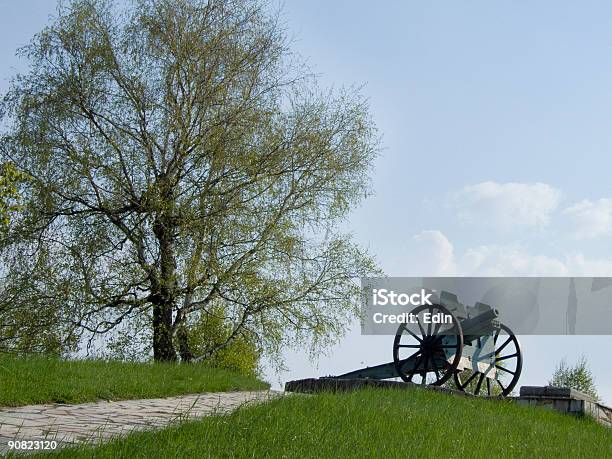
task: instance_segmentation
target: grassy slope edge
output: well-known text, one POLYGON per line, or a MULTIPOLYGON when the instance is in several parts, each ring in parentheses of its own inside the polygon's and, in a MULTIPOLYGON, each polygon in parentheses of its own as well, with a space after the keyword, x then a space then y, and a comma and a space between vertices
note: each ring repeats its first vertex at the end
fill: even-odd
POLYGON ((70 361, 41 357, 17 358, 5 355, 0 357, 0 406, 18 406, 53 402, 60 403, 80 403, 99 400, 114 400, 164 397, 191 393, 267 389, 269 385, 254 377, 244 376, 232 371, 210 367, 202 364, 141 363, 95 360, 82 360, 70 361))
POLYGON ((588 419, 580 419, 539 408, 524 407, 507 400, 484 400, 419 390, 403 391, 369 389, 345 394, 324 394, 311 397, 291 396, 256 406, 243 408, 229 415, 211 417, 198 421, 191 421, 155 432, 139 432, 98 447, 81 447, 59 451, 61 457, 357 457, 612 457, 612 431, 588 419))

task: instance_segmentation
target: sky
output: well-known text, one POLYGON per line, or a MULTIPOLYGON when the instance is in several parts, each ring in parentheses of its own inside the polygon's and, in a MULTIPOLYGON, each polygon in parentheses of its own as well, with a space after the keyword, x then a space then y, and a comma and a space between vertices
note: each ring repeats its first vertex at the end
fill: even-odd
MULTIPOLYGON (((385 1, 378 4, 362 1, 285 1, 282 18, 293 40, 292 49, 303 55, 324 86, 362 85, 381 136, 382 151, 372 176, 375 194, 354 211, 343 225, 374 256, 387 274, 397 276, 449 275, 612 276, 612 4, 608 2, 450 2, 385 1)), ((590 363, 600 394, 607 403, 612 404, 612 336, 521 336, 525 361, 521 385, 545 385, 561 357, 573 363, 583 354, 590 363)), ((266 378, 277 387, 287 380, 338 373, 391 360, 391 337, 362 336, 355 321, 346 337, 313 363, 304 352, 286 352, 287 371, 278 374, 266 366, 266 378)), ((0 1, 0 94, 6 90, 9 77, 27 64, 14 56, 14 51, 45 25, 56 6, 52 0, 0 1)))

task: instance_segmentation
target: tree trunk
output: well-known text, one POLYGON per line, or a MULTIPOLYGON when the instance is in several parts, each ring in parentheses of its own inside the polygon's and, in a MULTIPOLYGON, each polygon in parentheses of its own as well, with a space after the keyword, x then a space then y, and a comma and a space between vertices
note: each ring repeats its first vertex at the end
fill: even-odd
POLYGON ((176 351, 173 342, 172 317, 176 302, 176 263, 174 251, 175 237, 174 220, 168 215, 162 214, 154 221, 153 230, 159 242, 159 257, 160 277, 153 296, 153 342, 154 360, 159 361, 173 361, 177 359, 176 351))
POLYGON ((153 342, 154 360, 159 361, 172 361, 176 360, 176 353, 173 342, 172 335, 172 314, 173 308, 172 304, 166 304, 162 303, 153 305, 153 342))
POLYGON ((194 355, 191 351, 188 340, 187 331, 185 325, 181 325, 177 332, 177 337, 179 349, 179 353, 182 362, 190 362, 194 359, 194 355))

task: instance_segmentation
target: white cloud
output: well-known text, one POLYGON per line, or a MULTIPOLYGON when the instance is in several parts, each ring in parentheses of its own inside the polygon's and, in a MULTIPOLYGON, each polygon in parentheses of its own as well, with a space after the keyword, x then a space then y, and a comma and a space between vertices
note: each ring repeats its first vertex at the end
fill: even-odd
POLYGON ((603 198, 596 201, 583 200, 569 207, 562 212, 567 215, 571 220, 575 228, 575 236, 581 239, 593 238, 612 233, 612 199, 603 198))
POLYGON ((590 259, 581 254, 575 254, 568 257, 566 261, 568 268, 569 275, 578 276, 610 277, 612 277, 612 259, 590 259))
POLYGON ((427 276, 445 275, 470 276, 612 276, 612 259, 590 259, 579 253, 562 258, 530 253, 523 247, 516 245, 484 245, 468 249, 464 253, 457 255, 452 243, 442 232, 435 230, 427 230, 415 235, 416 246, 411 252, 410 259, 405 261, 409 271, 402 275, 427 276))
POLYGON ((419 262, 411 266, 411 271, 420 276, 452 276, 456 274, 456 268, 454 258, 454 250, 453 246, 446 236, 441 232, 437 230, 425 230, 412 237, 416 243, 415 251, 412 254, 413 259, 419 262), (419 270, 419 274, 415 273, 419 270))
POLYGON ((470 249, 462 256, 460 263, 464 275, 495 276, 568 276, 568 266, 562 261, 553 257, 530 254, 519 246, 488 245, 470 249))
POLYGON ((500 228, 529 227, 546 226, 549 222, 551 215, 559 205, 561 198, 561 192, 547 184, 541 183, 499 183, 491 181, 487 181, 473 185, 467 186, 451 195, 451 203, 458 211, 459 217, 467 222, 482 225, 492 226, 500 228))

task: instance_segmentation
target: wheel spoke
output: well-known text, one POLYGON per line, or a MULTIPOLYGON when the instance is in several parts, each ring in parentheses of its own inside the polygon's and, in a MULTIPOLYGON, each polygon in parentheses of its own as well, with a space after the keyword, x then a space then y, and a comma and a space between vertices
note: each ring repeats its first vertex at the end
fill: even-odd
POLYGON ((432 368, 434 372, 438 370, 439 368, 436 362, 436 353, 432 354, 432 368))
POLYGON ((420 348, 421 346, 422 345, 414 344, 415 345, 409 344, 411 345, 405 344, 400 344, 396 347, 401 348, 420 348))
POLYGON ((475 372, 463 383, 462 382, 461 388, 464 388, 468 386, 469 384, 478 374, 479 373, 475 372))
POLYGON ((487 377, 486 380, 487 390, 488 396, 491 396, 491 387, 490 378, 487 377))
POLYGON ((495 365, 496 368, 502 371, 506 372, 510 374, 515 375, 515 372, 514 372, 503 367, 498 365, 495 365))
POLYGON ((507 390, 506 389, 498 379, 495 379, 495 380, 498 384, 502 390, 503 391, 507 390))
POLYGON ((420 331, 423 337, 425 337, 426 336, 425 331, 421 323, 418 315, 416 315, 417 324, 418 324, 420 331))
POLYGON ((420 337, 414 333, 404 325, 404 329, 412 336, 420 342, 422 342, 422 338, 420 337))
POLYGON ((509 355, 508 355, 501 357, 496 358, 496 362, 509 359, 512 358, 518 357, 518 353, 516 351, 516 353, 509 355))
POLYGON ((422 352, 419 348, 419 350, 411 355, 405 359, 402 360, 402 365, 407 362, 411 359, 418 356, 418 355, 422 353, 422 352))
POLYGON ((483 380, 485 377, 486 376, 482 373, 480 373, 480 375, 475 391, 475 395, 478 395, 480 391, 483 380))
MULTIPOLYGON (((422 355, 418 355, 420 356, 417 358, 413 372, 410 373, 409 380, 411 382, 414 375, 415 374, 418 372, 418 368, 422 359, 423 356, 422 355)), ((420 351, 418 352, 420 353, 420 351)))
POLYGON ((437 335, 440 330, 441 326, 441 323, 437 323, 435 327, 432 334, 433 336, 437 335))
POLYGON ((513 337, 511 335, 504 343, 501 347, 496 350, 496 353, 501 353, 502 350, 511 342, 513 337))

